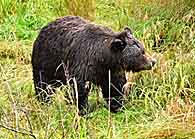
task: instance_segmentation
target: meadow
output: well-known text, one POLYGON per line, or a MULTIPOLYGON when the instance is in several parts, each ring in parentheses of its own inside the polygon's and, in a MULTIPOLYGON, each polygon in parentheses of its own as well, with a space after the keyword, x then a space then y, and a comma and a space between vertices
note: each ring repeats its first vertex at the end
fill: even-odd
POLYGON ((195 138, 195 36, 195 0, 139 0, 135 1, 131 0, 70 0, 0 0, 0 139, 57 139, 84 139, 88 138, 93 139, 170 139, 191 139, 195 138), (62 89, 58 89, 52 103, 43 105, 36 99, 32 77, 31 56, 33 42, 37 36, 41 28, 54 19, 70 14, 82 16, 95 23, 104 25, 109 27, 116 31, 120 31, 123 27, 128 26, 134 31, 134 35, 144 43, 148 53, 157 59, 157 63, 153 70, 133 74, 129 73, 129 81, 131 85, 128 95, 125 99, 124 110, 115 114, 111 113, 104 107, 105 103, 101 96, 101 90, 94 86, 90 93, 90 101, 91 107, 95 110, 85 117, 78 116, 75 106, 68 104, 68 100, 64 96, 64 92, 70 92, 70 86, 62 86, 62 89))

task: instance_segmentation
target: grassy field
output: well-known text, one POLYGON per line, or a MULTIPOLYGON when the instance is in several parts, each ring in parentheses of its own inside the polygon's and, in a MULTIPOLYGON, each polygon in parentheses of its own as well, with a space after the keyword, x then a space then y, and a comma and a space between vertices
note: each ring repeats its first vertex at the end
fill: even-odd
POLYGON ((0 139, 25 139, 29 138, 40 139, 75 139, 79 138, 84 139, 105 139, 109 138, 116 139, 195 139, 195 39, 195 0, 139 0, 135 1, 131 0, 70 0, 0 0, 0 139), (51 105, 41 105, 35 97, 34 87, 32 79, 31 58, 32 45, 40 29, 49 22, 60 16, 69 15, 69 14, 80 15, 96 23, 111 27, 115 31, 121 30, 125 26, 131 27, 137 37, 144 43, 147 50, 153 56, 158 59, 158 63, 152 71, 146 71, 134 74, 129 73, 129 80, 132 84, 124 106, 124 111, 116 114, 110 113, 104 106, 104 102, 101 96, 98 104, 96 98, 97 92, 101 92, 98 88, 94 87, 90 94, 90 103, 94 111, 85 117, 80 117, 76 114, 76 110, 75 106, 67 104, 68 100, 64 97, 63 92, 67 92, 71 89, 67 86, 63 86, 63 91, 59 89, 51 105))

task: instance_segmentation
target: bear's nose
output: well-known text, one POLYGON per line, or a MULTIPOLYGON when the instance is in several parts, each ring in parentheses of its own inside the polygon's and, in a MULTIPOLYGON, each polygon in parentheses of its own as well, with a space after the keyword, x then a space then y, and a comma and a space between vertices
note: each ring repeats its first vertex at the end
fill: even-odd
POLYGON ((157 62, 157 60, 153 58, 152 60, 151 58, 151 62, 152 68, 157 62))

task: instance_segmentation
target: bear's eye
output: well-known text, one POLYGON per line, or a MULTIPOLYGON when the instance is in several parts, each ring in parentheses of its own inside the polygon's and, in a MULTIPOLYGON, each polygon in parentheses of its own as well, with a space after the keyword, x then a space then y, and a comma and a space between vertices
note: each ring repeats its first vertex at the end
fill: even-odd
POLYGON ((133 47, 137 47, 140 48, 139 44, 134 40, 132 38, 131 43, 133 47))
POLYGON ((133 45, 131 46, 135 47, 140 48, 140 47, 137 43, 133 43, 133 45))

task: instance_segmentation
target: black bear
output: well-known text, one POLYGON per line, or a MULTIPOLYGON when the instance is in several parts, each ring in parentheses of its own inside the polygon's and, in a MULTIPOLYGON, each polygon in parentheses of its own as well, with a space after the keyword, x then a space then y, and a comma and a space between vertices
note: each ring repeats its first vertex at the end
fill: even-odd
POLYGON ((46 101, 51 94, 52 90, 50 89, 57 87, 61 84, 67 84, 67 78, 74 78, 77 84, 78 98, 78 107, 80 112, 87 109, 88 101, 88 94, 89 90, 86 86, 86 82, 90 82, 101 87, 104 99, 110 104, 109 107, 112 112, 116 112, 122 107, 124 94, 122 88, 126 82, 125 71, 130 71, 137 72, 143 70, 150 70, 156 61, 146 56, 144 47, 133 35, 131 30, 127 27, 121 32, 113 32, 110 28, 94 24, 77 16, 65 16, 54 21, 43 27, 34 43, 32 58, 33 76, 36 94, 39 99, 46 101), (109 77, 108 73, 110 71, 111 86, 109 90, 109 77))

